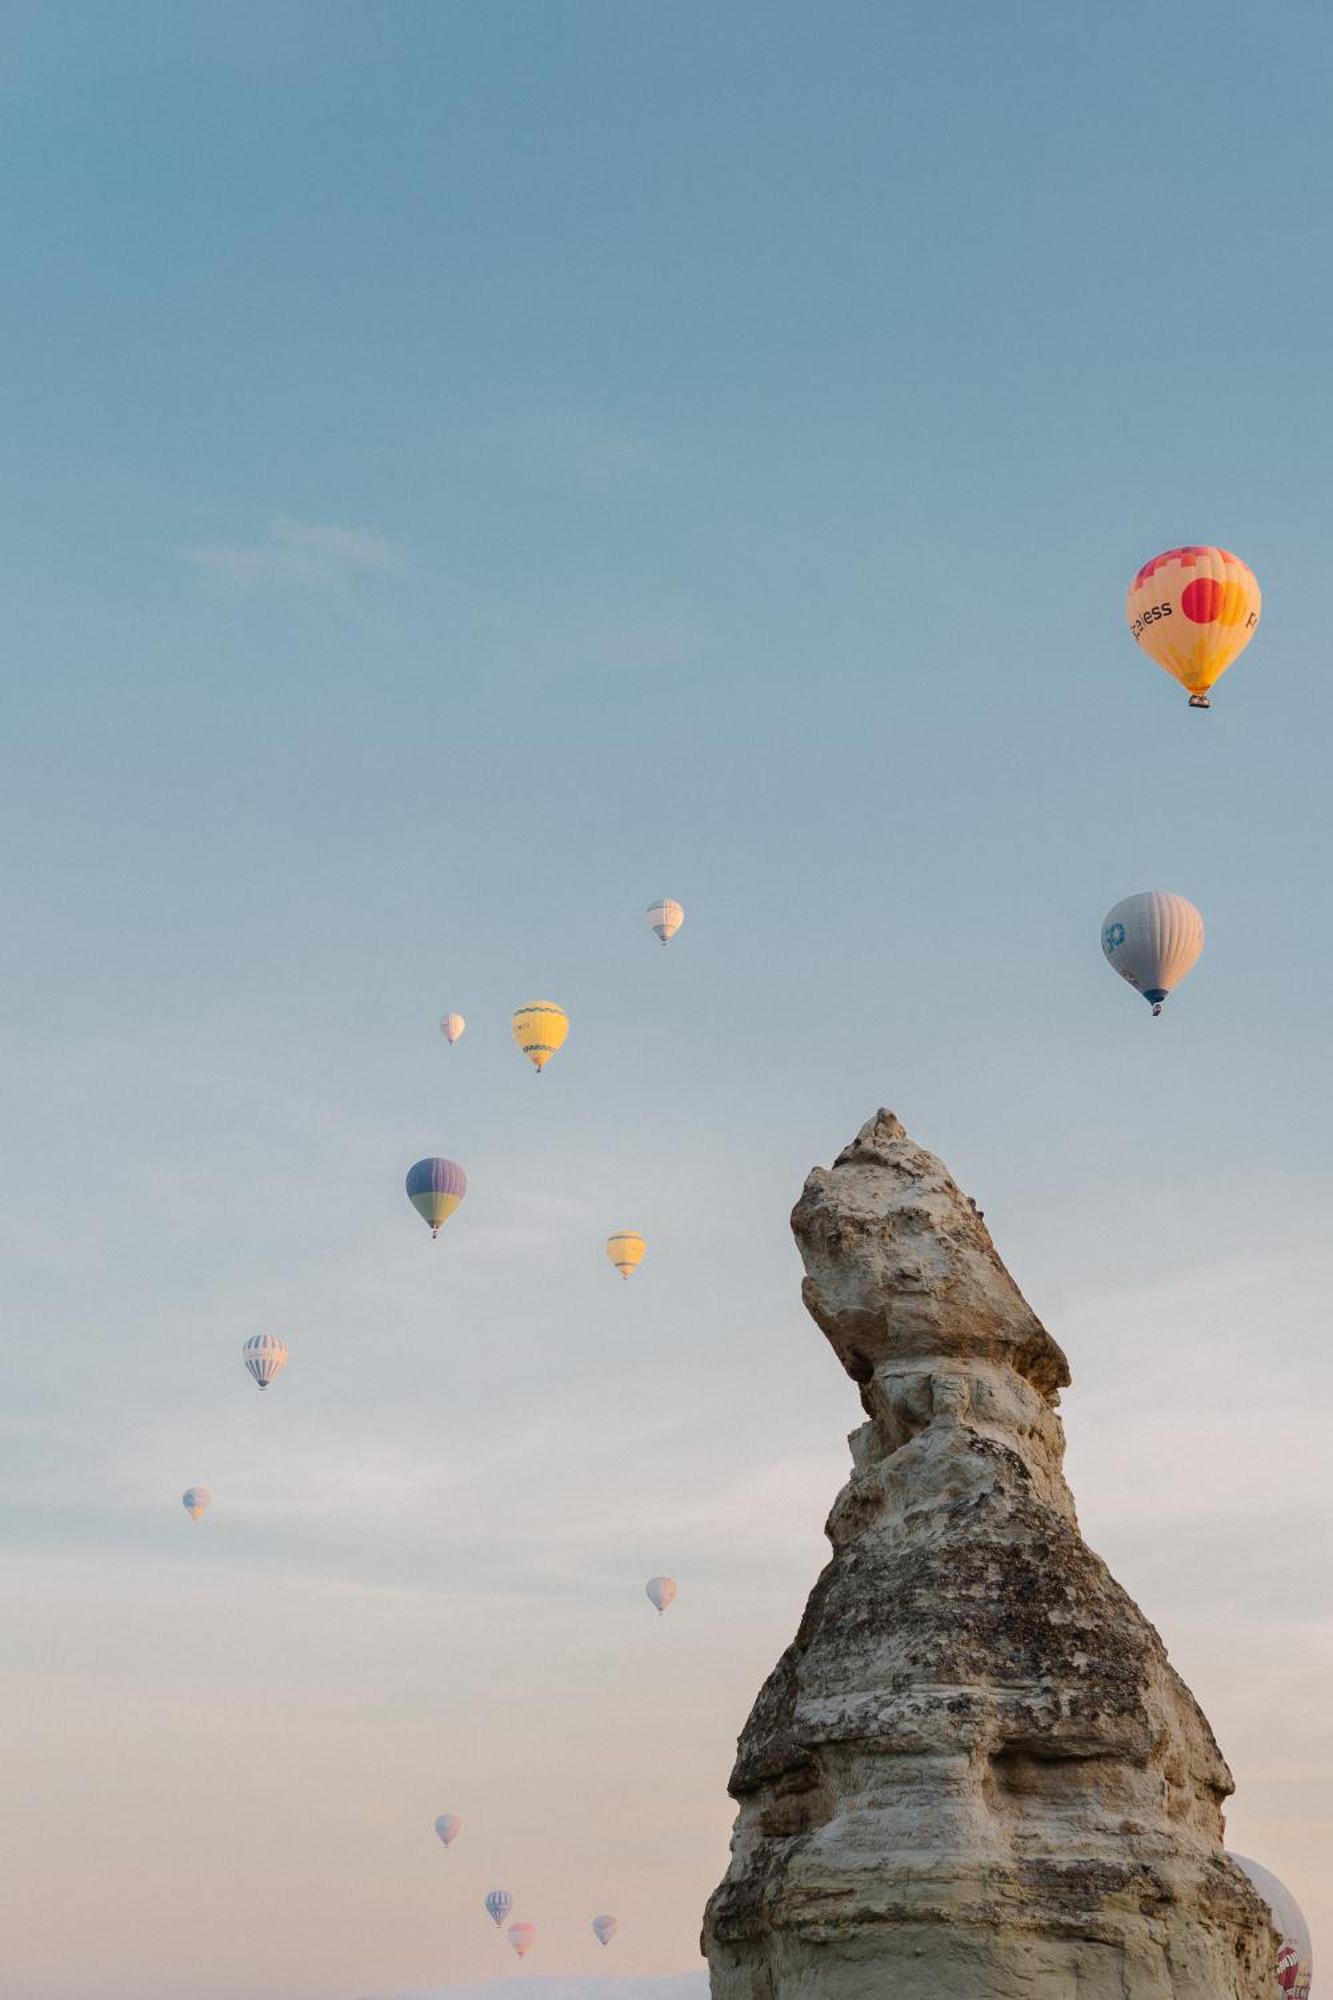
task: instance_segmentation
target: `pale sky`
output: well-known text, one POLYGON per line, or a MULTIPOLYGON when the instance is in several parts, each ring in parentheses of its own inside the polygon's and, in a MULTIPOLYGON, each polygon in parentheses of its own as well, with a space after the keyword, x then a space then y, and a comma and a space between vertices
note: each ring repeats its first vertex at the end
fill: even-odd
POLYGON ((1327 779, 1328 322, 1333 30, 1324 5, 1150 5, 591 0, 64 4, 9 6, 0 61, 5 200, 3 828, 8 999, 0 1026, 1 1856, 12 1907, 0 1932, 0 1987, 37 2000, 372 2000, 480 1989, 516 1970, 480 1899, 502 1885, 540 1935, 514 1989, 584 2000, 594 1980, 695 1975, 702 1902, 725 1868, 733 1740, 822 1563, 857 1397, 802 1308, 787 1215, 805 1176, 887 1103, 977 1198, 1016 1277, 1070 1356, 1069 1469, 1086 1535, 1157 1623, 1236 1771, 1232 1843, 1276 1871, 1333 1939, 1330 1510, 1327 779), (1263 625, 1203 718, 1128 639, 1122 595, 1148 555, 1193 539, 1237 549, 1264 585, 1263 625), (1101 962, 1102 913, 1148 886, 1188 894, 1209 927, 1201 964, 1158 1021, 1101 962), (401 1188, 413 1160, 439 1151, 467 1167, 469 1198, 433 1246, 401 1188), (512 1008, 542 994, 570 1010, 570 1041, 538 1084, 509 1041, 512 1008), (290 1342, 288 1372, 261 1398, 239 1353, 262 1330, 290 1342), (643 1268, 623 1286, 602 1247, 624 1225, 649 1237, 643 1268), (686 927, 663 953, 642 913, 662 893, 685 903, 686 927), (656 1571, 681 1584, 664 1620, 642 1596, 656 1571), (214 1505, 194 1528, 179 1495, 199 1481, 214 1505), (456 1007, 470 1026, 450 1051, 435 1022, 456 1007), (431 1830, 446 1809, 464 1821, 447 1856, 431 1830), (622 1921, 606 1953, 587 1928, 600 1910, 622 1921))

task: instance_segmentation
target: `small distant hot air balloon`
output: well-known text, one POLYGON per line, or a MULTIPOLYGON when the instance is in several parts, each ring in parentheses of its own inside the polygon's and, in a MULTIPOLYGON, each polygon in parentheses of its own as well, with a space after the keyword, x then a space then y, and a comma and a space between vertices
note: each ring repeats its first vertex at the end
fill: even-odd
POLYGON ((465 1031, 466 1025, 465 1019, 460 1013, 451 1013, 442 1017, 440 1023, 441 1033, 451 1046, 461 1039, 465 1031))
POLYGON ((1154 1016, 1160 1015, 1166 996, 1190 973, 1204 947, 1204 924, 1199 910, 1184 897, 1163 891, 1148 891, 1129 897, 1116 904, 1103 921, 1101 935, 1103 951, 1109 964, 1150 1003, 1154 1016))
POLYGON ((1191 708, 1209 709, 1209 690, 1248 644, 1259 622, 1262 600, 1257 580, 1245 562, 1227 551, 1209 546, 1187 546, 1162 553, 1141 568, 1128 589, 1125 609, 1131 633, 1146 653, 1188 690, 1191 708))
POLYGON ((280 1337, 270 1333, 263 1333, 252 1337, 244 1343, 243 1354, 245 1365, 262 1392, 273 1382, 286 1366, 289 1358, 286 1344, 280 1337))
POLYGON ((619 1928, 618 1919, 611 1915, 598 1915, 592 1921, 591 1928, 599 1943, 604 1947, 614 1938, 619 1928))
POLYGON ((539 1075, 554 1053, 558 1052, 566 1040, 569 1024, 567 1015, 557 1003, 539 1000, 517 1009, 512 1020, 512 1032, 517 1045, 533 1064, 539 1075))
POLYGON ((198 1522, 210 1504, 211 1496, 209 1489, 203 1486, 192 1486, 186 1490, 182 1496, 182 1503, 192 1520, 198 1522))
POLYGON ((1274 1927, 1281 1941, 1277 1964, 1275 1995, 1295 1996, 1295 2000, 1307 2000, 1312 1982, 1313 1962, 1309 1932, 1303 1915, 1293 1896, 1271 1872, 1237 1852, 1227 1856, 1246 1876, 1270 1910, 1274 1927))
POLYGON ((647 922, 664 946, 669 943, 684 922, 684 911, 680 903, 671 898, 662 898, 647 907, 647 922))
POLYGON ((413 1206, 431 1227, 433 1237, 438 1236, 440 1227, 458 1208, 467 1192, 467 1177, 461 1166, 448 1159, 433 1157, 417 1161, 406 1176, 406 1191, 413 1206))
POLYGON ((612 1263, 625 1280, 634 1271, 642 1260, 646 1249, 646 1242, 643 1236, 635 1231, 620 1231, 607 1238, 607 1253, 612 1263))
POLYGON ((508 1942, 520 1959, 525 1958, 535 1942, 536 1928, 532 1923, 519 1922, 510 1926, 507 1932, 508 1942))
POLYGON ((677 1595, 678 1589, 676 1582, 668 1576, 655 1576, 649 1580, 645 1586, 645 1593, 660 1615, 673 1603, 677 1595))
POLYGON ((462 1822, 456 1815, 449 1813, 441 1813, 434 1822, 434 1829, 441 1842, 447 1849, 457 1836, 462 1822))
POLYGON ((503 1924, 513 1907, 513 1895, 505 1889, 496 1889, 488 1893, 484 1900, 484 1906, 497 1928, 503 1924))

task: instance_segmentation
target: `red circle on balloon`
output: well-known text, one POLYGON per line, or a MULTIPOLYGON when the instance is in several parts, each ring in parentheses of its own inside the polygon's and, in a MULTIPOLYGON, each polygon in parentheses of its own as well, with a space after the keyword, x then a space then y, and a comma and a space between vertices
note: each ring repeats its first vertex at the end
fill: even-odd
POLYGON ((1193 622, 1201 624, 1215 622, 1221 614, 1223 608, 1225 587, 1222 581, 1204 577, 1196 577, 1183 590, 1181 598, 1181 608, 1185 616, 1193 622))

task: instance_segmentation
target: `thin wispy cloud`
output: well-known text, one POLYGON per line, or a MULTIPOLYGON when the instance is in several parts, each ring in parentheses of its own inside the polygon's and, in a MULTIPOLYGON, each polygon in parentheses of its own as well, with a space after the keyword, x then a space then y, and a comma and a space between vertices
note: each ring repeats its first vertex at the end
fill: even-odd
POLYGON ((306 523, 283 513, 270 516, 261 532, 252 538, 211 540, 190 544, 185 551, 188 560, 200 571, 241 586, 283 581, 319 586, 341 585, 358 575, 390 572, 403 568, 403 554, 377 527, 306 523))
POLYGON ((485 428, 482 440, 565 476, 589 492, 603 493, 662 476, 671 469, 671 456, 661 445, 643 435, 552 410, 510 423, 485 428))

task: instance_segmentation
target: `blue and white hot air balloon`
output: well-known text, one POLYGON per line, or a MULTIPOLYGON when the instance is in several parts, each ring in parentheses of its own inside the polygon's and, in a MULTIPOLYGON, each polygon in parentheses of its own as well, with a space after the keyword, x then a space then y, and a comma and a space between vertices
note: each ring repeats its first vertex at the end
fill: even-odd
POLYGON ((246 1367, 261 1390, 266 1389, 286 1366, 289 1358, 286 1343, 278 1336, 268 1332, 251 1337, 244 1345, 243 1356, 246 1367))
POLYGON ((618 1919, 612 1915, 605 1914, 594 1917, 591 1927, 596 1938, 603 1947, 607 1946, 615 1936, 619 1928, 618 1919))
POLYGON ((494 1889, 485 1896, 484 1903, 485 1909, 497 1927, 502 1926, 513 1907, 513 1895, 506 1889, 494 1889))
POLYGON ((467 1177, 462 1167, 452 1160, 432 1156, 414 1163, 406 1178, 406 1191, 413 1206, 431 1227, 433 1237, 438 1236, 440 1227, 457 1209, 467 1193, 467 1177))
POLYGON ((1184 897, 1163 890, 1135 894, 1116 904, 1103 921, 1100 940, 1109 965, 1148 1000, 1154 1015, 1160 1015, 1166 997, 1194 967, 1204 947, 1204 924, 1199 910, 1184 897))
POLYGON ((448 1849, 460 1830, 461 1822, 458 1816, 447 1812, 439 1815, 434 1822, 434 1829, 441 1843, 448 1849))

